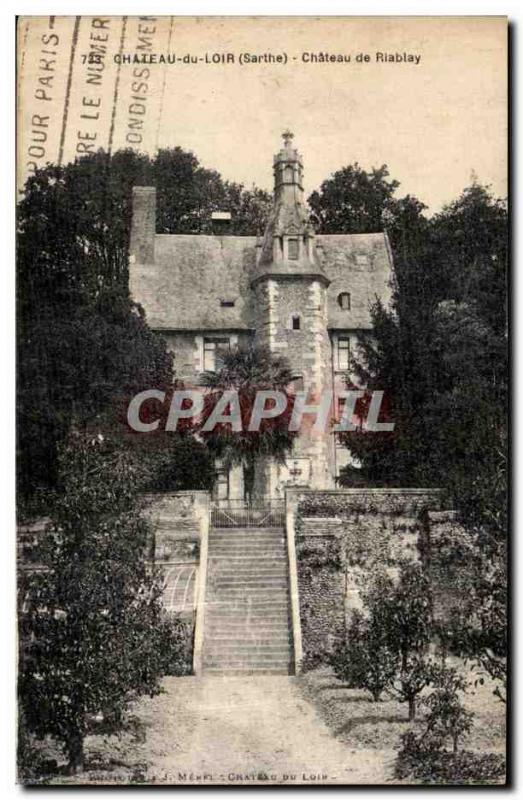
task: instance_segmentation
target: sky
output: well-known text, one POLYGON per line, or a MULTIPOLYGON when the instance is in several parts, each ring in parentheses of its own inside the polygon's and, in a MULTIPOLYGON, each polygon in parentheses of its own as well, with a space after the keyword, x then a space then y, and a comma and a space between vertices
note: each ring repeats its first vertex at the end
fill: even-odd
POLYGON ((74 17, 29 17, 19 22, 19 179, 46 160, 68 161, 96 146, 130 147, 153 154, 157 147, 179 146, 194 152, 204 166, 217 169, 224 178, 272 190, 272 156, 281 146, 281 132, 289 127, 304 158, 306 194, 316 188, 337 169, 357 161, 365 170, 387 163, 391 175, 402 183, 397 194, 413 194, 435 211, 456 197, 474 176, 502 197, 507 191, 507 69, 506 20, 501 17, 325 17, 191 18, 83 17, 75 24, 74 17), (120 56, 139 54, 147 57, 171 54, 178 58, 174 64, 117 63, 120 56), (52 108, 45 145, 34 142, 34 118, 52 108), (249 63, 244 54, 278 56, 287 63, 249 63), (86 61, 105 47, 101 78, 86 61), (56 60, 51 87, 40 59, 56 60), (350 57, 350 61, 318 63, 319 55, 350 57), (57 51, 55 56, 41 56, 44 49, 57 51), (226 63, 211 61, 216 52, 226 63), (184 63, 184 59, 196 58, 197 63, 184 63))

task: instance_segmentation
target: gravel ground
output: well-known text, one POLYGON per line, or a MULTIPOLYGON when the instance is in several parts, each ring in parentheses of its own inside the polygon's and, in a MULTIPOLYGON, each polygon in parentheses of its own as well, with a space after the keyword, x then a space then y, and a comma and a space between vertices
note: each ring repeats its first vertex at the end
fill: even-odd
MULTIPOLYGON (((87 764, 85 772, 75 777, 57 776, 46 782, 65 784, 124 784, 131 783, 184 784, 302 784, 375 784, 394 783, 393 772, 399 737, 410 726, 406 720, 406 707, 394 701, 371 702, 365 692, 347 689, 335 677, 329 668, 320 668, 297 678, 282 676, 242 677, 211 676, 164 679, 163 693, 154 698, 143 698, 135 705, 126 731, 117 736, 90 736, 86 741, 87 764)), ((477 713, 473 731, 465 744, 467 749, 483 752, 505 752, 504 706, 492 696, 492 687, 484 686, 466 697, 466 705, 477 713)))
POLYGON ((244 677, 207 676, 202 678, 169 678, 164 681, 165 693, 153 698, 144 698, 134 707, 135 730, 116 737, 91 736, 86 741, 87 769, 81 776, 56 778, 51 782, 68 784, 103 783, 226 784, 362 784, 387 782, 392 772, 394 753, 392 749, 350 748, 333 736, 313 705, 303 695, 297 678, 282 676, 244 677))

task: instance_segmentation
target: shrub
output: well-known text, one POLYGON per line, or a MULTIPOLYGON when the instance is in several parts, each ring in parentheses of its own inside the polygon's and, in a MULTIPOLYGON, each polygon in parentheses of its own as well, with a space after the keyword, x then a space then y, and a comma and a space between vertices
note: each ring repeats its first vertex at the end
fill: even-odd
POLYGON ((398 657, 397 651, 391 648, 388 640, 387 632, 373 613, 369 619, 365 619, 359 611, 353 611, 352 620, 345 639, 334 652, 331 661, 336 676, 353 688, 364 688, 370 692, 374 701, 378 703, 384 690, 389 687, 397 671, 398 657))
POLYGON ((432 677, 435 689, 423 699, 423 703, 428 709, 423 728, 419 733, 407 732, 401 738, 402 745, 398 755, 395 771, 396 776, 402 778, 410 777, 429 782, 452 782, 456 783, 485 782, 501 776, 504 771, 504 761, 493 754, 479 756, 458 750, 459 740, 471 730, 473 714, 464 708, 460 696, 467 688, 466 680, 454 669, 432 667, 432 677), (449 739, 452 745, 452 753, 447 750, 449 739))
POLYGON ((467 684, 463 676, 459 675, 455 669, 441 668, 432 676, 436 687, 423 701, 430 711, 425 720, 426 728, 425 737, 430 739, 434 745, 441 747, 445 745, 447 739, 451 738, 454 754, 458 751, 459 739, 470 731, 472 724, 473 714, 465 710, 459 695, 466 690, 467 684))
POLYGON ((417 780, 424 783, 433 784, 482 784, 501 783, 505 774, 505 760, 501 755, 493 753, 478 754, 467 751, 461 751, 455 754, 439 749, 434 750, 424 746, 412 732, 408 732, 401 737, 402 743, 395 765, 395 777, 404 780, 417 780))

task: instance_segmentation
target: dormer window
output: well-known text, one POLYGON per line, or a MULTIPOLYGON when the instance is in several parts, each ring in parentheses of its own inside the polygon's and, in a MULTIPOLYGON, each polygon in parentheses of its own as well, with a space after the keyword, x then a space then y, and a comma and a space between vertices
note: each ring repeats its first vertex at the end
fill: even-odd
POLYGON ((235 306, 235 300, 227 299, 221 299, 220 302, 220 306, 223 308, 231 308, 235 306))
POLYGON ((299 257, 299 243, 298 238, 288 238, 288 256, 289 260, 297 260, 299 257))
POLYGON ((338 296, 337 300, 339 305, 342 310, 351 310, 351 297, 350 293, 346 292, 341 292, 338 296))
POLYGON ((300 317, 297 315, 293 315, 292 318, 292 329, 295 330, 300 330, 300 317))

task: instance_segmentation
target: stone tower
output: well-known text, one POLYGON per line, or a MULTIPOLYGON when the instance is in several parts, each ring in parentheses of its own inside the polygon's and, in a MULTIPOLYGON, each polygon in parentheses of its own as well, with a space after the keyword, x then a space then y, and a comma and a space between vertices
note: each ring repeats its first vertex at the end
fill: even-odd
MULTIPOLYGON (((295 390, 307 392, 307 405, 316 404, 323 390, 332 390, 331 349, 327 326, 327 288, 330 282, 322 266, 322 249, 316 246, 315 235, 304 201, 303 190, 303 164, 301 156, 292 144, 293 134, 287 131, 283 134, 284 146, 274 157, 274 205, 262 240, 257 249, 256 266, 252 282, 256 320, 256 342, 287 358, 295 377, 295 390)), ((286 485, 300 485, 322 488, 332 487, 332 435, 312 430, 313 416, 305 415, 300 434, 284 467, 268 461, 261 466, 255 482, 268 495, 282 494, 286 485)))

